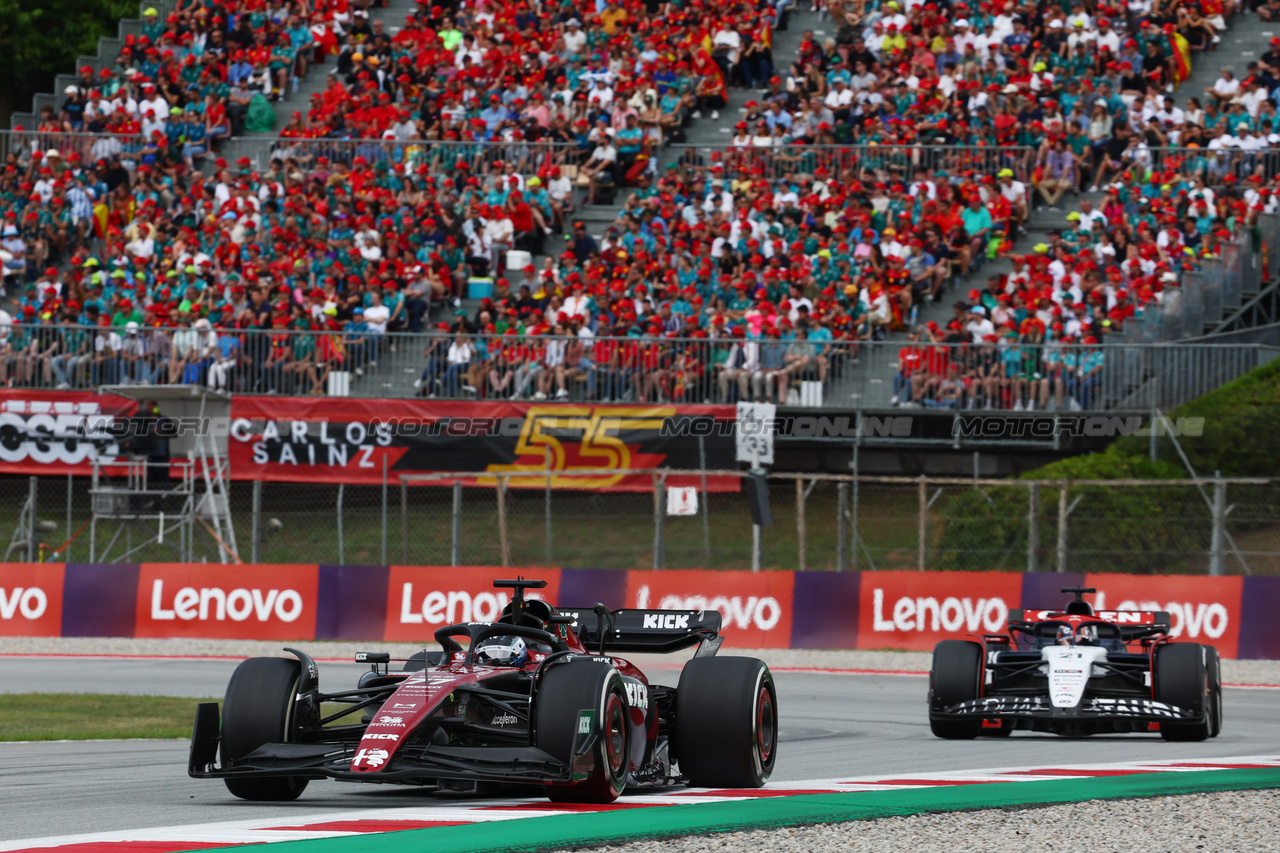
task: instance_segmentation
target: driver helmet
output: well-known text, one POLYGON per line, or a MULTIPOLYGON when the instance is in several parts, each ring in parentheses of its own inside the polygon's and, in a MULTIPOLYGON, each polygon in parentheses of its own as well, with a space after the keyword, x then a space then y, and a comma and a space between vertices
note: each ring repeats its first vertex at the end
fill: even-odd
POLYGON ((478 663, 494 666, 513 667, 521 667, 528 661, 528 650, 526 642, 521 637, 505 636, 498 636, 485 639, 476 649, 475 658, 478 663))
POLYGON ((1079 628, 1077 632, 1077 643, 1083 645, 1097 645, 1098 641, 1098 635, 1096 627, 1092 625, 1084 625, 1079 628))
POLYGON ((1067 625, 1060 625, 1057 629, 1057 645, 1072 645, 1073 641, 1073 632, 1071 627, 1067 625))

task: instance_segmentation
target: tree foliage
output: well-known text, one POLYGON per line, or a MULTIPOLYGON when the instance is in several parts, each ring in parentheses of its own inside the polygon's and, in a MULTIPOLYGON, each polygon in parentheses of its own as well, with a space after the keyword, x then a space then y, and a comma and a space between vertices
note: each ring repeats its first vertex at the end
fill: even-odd
MULTIPOLYGON (((1068 489, 1068 502, 1081 501, 1068 518, 1068 570, 1149 573, 1198 571, 1212 529, 1211 514, 1202 495, 1192 487, 1141 487, 1073 486, 1068 489)), ((1197 477, 1280 477, 1280 362, 1279 358, 1165 415, 1171 418, 1204 418, 1202 435, 1177 438, 1197 477)), ((1029 536, 1028 489, 1013 487, 971 491, 956 496, 941 508, 943 527, 938 551, 940 567, 971 570, 992 569, 1020 570, 1025 567, 1029 536)), ((1023 480, 1167 480, 1191 477, 1169 437, 1159 437, 1157 459, 1150 460, 1150 438, 1134 436, 1119 439, 1104 451, 1063 459, 1022 475, 1023 480)), ((1054 568, 1057 533, 1058 489, 1041 490, 1037 529, 1042 568, 1054 568)), ((1233 490, 1239 499, 1270 506, 1276 501, 1275 486, 1233 490)), ((1277 521, 1256 513, 1250 521, 1241 520, 1232 527, 1238 531, 1277 521)))
POLYGON ((133 0, 0 0, 0 80, 6 81, 4 94, 9 110, 28 111, 33 94, 52 91, 56 74, 74 72, 77 56, 97 54, 98 38, 116 36, 120 18, 137 17, 140 5, 133 0))

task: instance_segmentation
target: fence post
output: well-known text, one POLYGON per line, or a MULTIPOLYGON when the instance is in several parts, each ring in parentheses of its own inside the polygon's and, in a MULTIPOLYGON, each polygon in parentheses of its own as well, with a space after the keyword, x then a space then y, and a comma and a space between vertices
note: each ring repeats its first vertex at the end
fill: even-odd
POLYGON ((388 466, 387 455, 383 453, 382 460, 381 516, 380 546, 380 564, 387 565, 387 524, 388 502, 388 466))
POLYGON ((806 571, 806 530, 804 485, 803 478, 797 477, 795 482, 796 488, 796 519, 798 542, 798 566, 800 571, 806 571))
POLYGON ((1038 571, 1038 527, 1039 501, 1040 495, 1038 482, 1032 482, 1029 487, 1028 532, 1028 545, 1027 572, 1033 573, 1038 571))
MULTIPOLYGON (((860 489, 859 466, 859 451, 860 429, 859 435, 855 435, 852 464, 853 481, 852 486, 852 500, 850 526, 850 545, 851 569, 857 572, 859 564, 859 507, 860 489)), ((859 416, 859 427, 862 422, 859 416)))
POLYGON ((259 561, 259 548, 261 536, 261 518, 262 480, 253 480, 251 506, 251 534, 252 540, 250 562, 256 565, 259 561))
POLYGON ((1221 471, 1215 471, 1215 478, 1213 496, 1212 525, 1209 566, 1209 574, 1213 576, 1219 576, 1223 574, 1223 551, 1224 531, 1226 512, 1226 484, 1221 480, 1221 471))
POLYGON ((401 503, 402 563, 408 564, 408 511, 407 488, 407 481, 401 477, 401 503))
POLYGON ((926 563, 927 528, 927 510, 928 506, 926 477, 922 474, 918 479, 918 571, 924 571, 926 563))
POLYGON ((38 490, 38 477, 32 475, 29 479, 29 493, 28 502, 30 509, 28 520, 28 535, 27 562, 33 563, 37 561, 38 546, 37 539, 37 512, 38 490))
POLYGON ((704 545, 704 567, 710 567, 711 557, 711 546, 709 520, 709 494, 707 490, 706 461, 704 436, 699 436, 699 465, 701 473, 701 509, 704 545))
POLYGON ((845 529, 847 506, 847 483, 840 481, 837 485, 837 505, 836 570, 840 572, 844 571, 845 563, 845 529))
POLYGON ((454 480, 452 495, 451 540, 451 566, 455 567, 461 565, 461 524, 462 502, 462 484, 460 480, 454 480))
POLYGON ((74 491, 73 487, 74 479, 72 474, 68 473, 67 478, 67 498, 66 509, 67 517, 65 533, 67 544, 61 557, 62 561, 67 563, 71 562, 70 550, 73 533, 72 529, 73 521, 73 501, 74 491))
POLYGON ((552 519, 552 465, 550 447, 544 447, 544 455, 546 474, 545 501, 545 565, 551 567, 553 550, 552 538, 553 534, 552 519))
POLYGON ((1066 572, 1067 548, 1067 520, 1068 516, 1067 487, 1064 483, 1060 488, 1059 492, 1058 511, 1057 565, 1056 572, 1066 572))
POLYGON ((510 554, 508 536, 506 508, 506 492, 508 481, 508 477, 504 475, 499 477, 497 488, 497 499, 500 553, 501 564, 504 568, 510 566, 510 554))
POLYGON ((343 528, 343 501, 345 484, 339 484, 337 495, 337 527, 338 549, 338 562, 340 565, 345 563, 343 528))
POLYGON ((653 568, 657 570, 663 568, 663 560, 664 532, 663 527, 664 517, 662 504, 665 490, 665 474, 653 474, 653 519, 654 523, 653 568))

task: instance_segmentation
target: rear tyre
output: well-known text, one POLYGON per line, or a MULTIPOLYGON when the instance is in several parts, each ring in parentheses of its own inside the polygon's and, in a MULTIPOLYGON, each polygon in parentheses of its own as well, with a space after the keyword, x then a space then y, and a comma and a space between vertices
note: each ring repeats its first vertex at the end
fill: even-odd
MULTIPOLYGON (((223 702, 220 746, 222 766, 242 758, 264 744, 290 742, 294 723, 294 707, 301 676, 300 661, 281 658, 249 658, 236 668, 228 685, 223 702)), ((224 779, 229 792, 242 799, 261 801, 288 801, 296 799, 307 786, 308 779, 291 777, 224 779)))
POLYGON ((587 803, 611 803, 625 790, 629 772, 629 708, 620 673, 608 663, 594 661, 553 665, 543 673, 538 689, 536 718, 538 747, 567 764, 571 763, 579 710, 595 709, 597 740, 594 749, 594 768, 589 778, 571 785, 543 785, 544 794, 554 802, 587 803))
MULTIPOLYGON (((946 707, 979 698, 983 676, 983 650, 981 645, 970 641, 943 640, 935 647, 930 674, 930 707, 946 707)), ((938 719, 930 715, 930 729, 935 736, 945 739, 974 739, 982 730, 982 720, 976 717, 972 719, 938 719)))
POLYGON ((1222 705, 1222 692, 1220 659, 1218 651, 1213 646, 1205 646, 1206 658, 1206 669, 1212 718, 1210 737, 1216 737, 1220 734, 1223 720, 1222 705))
POLYGON ((693 786, 718 788, 755 788, 763 786, 771 774, 776 761, 778 733, 778 708, 776 688, 769 668, 759 659, 743 657, 695 658, 684 665, 677 688, 674 745, 680 771, 693 786))
POLYGON ((1155 690, 1157 701, 1204 714, 1203 719, 1195 723, 1160 723, 1161 736, 1168 741, 1201 741, 1213 736, 1213 705, 1208 684, 1209 680, 1206 662, 1206 647, 1195 643, 1175 643, 1161 646, 1157 650, 1155 660, 1155 690))

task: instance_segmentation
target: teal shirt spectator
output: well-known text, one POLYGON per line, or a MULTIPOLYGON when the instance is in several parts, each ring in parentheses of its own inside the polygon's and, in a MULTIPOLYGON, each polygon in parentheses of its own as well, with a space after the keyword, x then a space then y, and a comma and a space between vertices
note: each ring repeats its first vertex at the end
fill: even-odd
POLYGON ((308 27, 301 25, 288 30, 288 34, 290 41, 295 49, 301 49, 307 45, 312 44, 314 40, 311 32, 308 27))
POLYGON ((816 355, 823 355, 827 345, 833 340, 833 336, 830 330, 822 326, 818 326, 810 330, 808 341, 814 345, 816 355))
POLYGON ((633 128, 623 128, 617 132, 618 152, 622 155, 635 155, 640 152, 643 139, 643 130, 637 126, 633 128))
POLYGON ((989 211, 983 206, 977 210, 967 207, 961 212, 961 218, 968 233, 973 236, 984 230, 989 229, 993 226, 993 221, 989 211))

